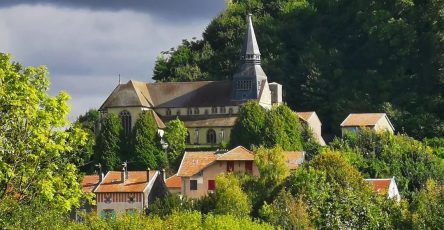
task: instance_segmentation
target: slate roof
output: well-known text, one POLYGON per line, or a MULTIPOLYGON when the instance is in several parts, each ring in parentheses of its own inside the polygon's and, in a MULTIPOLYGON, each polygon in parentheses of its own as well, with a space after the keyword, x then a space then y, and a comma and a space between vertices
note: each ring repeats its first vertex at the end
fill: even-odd
POLYGON ((82 184, 81 182, 83 192, 92 192, 96 186, 99 182, 99 175, 86 175, 83 177, 82 184))
POLYGON ((100 108, 101 111, 106 108, 119 107, 146 107, 150 108, 155 107, 159 108, 196 107, 202 107, 238 105, 239 103, 231 100, 232 85, 231 81, 207 81, 185 82, 174 82, 152 83, 146 83, 132 80, 126 83, 118 85, 111 94, 105 101, 100 108))
MULTIPOLYGON (((123 183, 121 180, 121 171, 111 171, 106 174, 103 182, 95 189, 94 193, 118 192, 142 192, 145 190, 149 183, 147 176, 147 171, 128 171, 128 179, 123 183)), ((158 171, 151 170, 149 174, 150 181, 158 175, 158 171)))
POLYGON ((166 183, 167 188, 174 189, 181 188, 182 183, 181 178, 176 175, 174 175, 170 177, 165 180, 165 185, 166 183))
POLYGON ((341 124, 342 127, 357 126, 375 126, 378 122, 381 119, 387 115, 384 113, 355 113, 357 114, 352 113, 347 116, 347 117, 341 124))

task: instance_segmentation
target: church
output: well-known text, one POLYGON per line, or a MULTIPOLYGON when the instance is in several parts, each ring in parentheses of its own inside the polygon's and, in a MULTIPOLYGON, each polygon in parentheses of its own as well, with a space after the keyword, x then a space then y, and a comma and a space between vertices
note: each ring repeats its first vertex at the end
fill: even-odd
POLYGON ((240 67, 233 76, 231 81, 210 81, 150 83, 135 81, 130 81, 124 84, 119 84, 112 92, 99 109, 103 115, 110 113, 119 115, 126 133, 130 132, 140 114, 144 111, 149 111, 155 119, 160 130, 165 129, 165 123, 177 118, 183 121, 188 131, 187 143, 188 147, 196 146, 207 147, 215 147, 223 143, 228 143, 230 139, 230 134, 239 113, 239 109, 242 104, 250 100, 256 100, 263 107, 269 109, 275 104, 282 104, 282 85, 277 83, 269 83, 266 75, 261 66, 261 54, 257 43, 252 21, 252 17, 250 13, 247 18, 247 29, 244 42, 240 56, 240 67))

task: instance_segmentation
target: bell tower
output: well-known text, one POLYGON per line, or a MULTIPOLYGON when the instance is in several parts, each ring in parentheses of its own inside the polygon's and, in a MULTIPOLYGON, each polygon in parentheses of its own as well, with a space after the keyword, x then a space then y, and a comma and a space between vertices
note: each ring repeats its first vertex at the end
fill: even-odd
POLYGON ((248 14, 247 19, 247 29, 242 49, 240 56, 240 66, 236 73, 235 73, 233 77, 232 100, 241 101, 251 100, 255 99, 259 99, 261 93, 265 87, 267 91, 269 91, 267 79, 266 75, 261 67, 261 54, 257 43, 252 21, 252 14, 248 14))

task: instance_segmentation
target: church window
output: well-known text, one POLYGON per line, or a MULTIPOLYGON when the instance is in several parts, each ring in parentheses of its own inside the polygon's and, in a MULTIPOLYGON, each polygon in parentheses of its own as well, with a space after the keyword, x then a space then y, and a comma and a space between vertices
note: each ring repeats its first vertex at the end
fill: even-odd
POLYGON ((166 115, 169 116, 171 116, 171 109, 168 108, 166 111, 166 115))
POLYGON ((188 108, 187 113, 188 115, 192 115, 192 109, 190 108, 188 108))
POLYGON ((210 144, 216 144, 216 133, 214 129, 209 129, 207 133, 207 143, 210 144))
POLYGON ((220 107, 220 113, 226 113, 226 108, 224 107, 220 107))
POLYGON ((212 112, 213 114, 217 114, 217 107, 212 107, 212 112))
POLYGON ((199 108, 195 108, 194 110, 194 114, 199 114, 200 113, 199 108))
POLYGON ((195 135, 196 139, 195 144, 199 144, 199 130, 197 129, 195 129, 195 135))
POLYGON ((250 90, 252 86, 252 81, 250 80, 240 80, 236 82, 237 91, 238 90, 250 90))
POLYGON ((124 110, 122 111, 121 111, 119 115, 121 119, 121 121, 124 131, 125 135, 129 135, 131 131, 131 115, 128 111, 124 110))

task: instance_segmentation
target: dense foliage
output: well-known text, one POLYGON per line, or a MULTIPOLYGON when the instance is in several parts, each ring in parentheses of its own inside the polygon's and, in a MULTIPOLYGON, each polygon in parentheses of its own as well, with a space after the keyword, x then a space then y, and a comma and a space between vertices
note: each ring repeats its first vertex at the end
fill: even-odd
MULTIPOLYGON (((57 211, 65 211, 70 209, 72 205, 77 205, 82 193, 78 182, 79 178, 76 163, 79 157, 79 149, 86 141, 86 133, 77 127, 73 127, 68 131, 63 128, 69 124, 67 118, 69 112, 68 101, 69 97, 67 93, 61 92, 55 96, 48 95, 49 86, 48 73, 46 67, 24 67, 18 63, 12 63, 10 55, 0 53, 0 203, 4 203, 13 198, 20 204, 37 203, 57 211)), ((9 217, 1 216, 0 227, 5 220, 9 217)))
POLYGON ((299 122, 298 116, 287 106, 285 104, 273 106, 270 110, 266 110, 255 101, 249 101, 241 106, 238 119, 237 119, 230 138, 231 146, 234 147, 240 145, 248 147, 260 146, 261 145, 272 148, 277 145, 281 146, 285 150, 303 150, 303 138, 302 134, 303 130, 299 122))
POLYGON ((165 153, 162 149, 160 141, 160 137, 158 133, 158 129, 157 124, 151 112, 142 112, 136 122, 132 130, 132 134, 130 142, 130 146, 128 148, 132 150, 126 157, 130 160, 131 164, 131 170, 146 170, 147 168, 156 169, 160 169, 166 166, 167 161, 165 153))
POLYGON ((117 168, 122 163, 121 158, 123 154, 122 153, 121 148, 123 144, 123 128, 120 119, 117 115, 113 114, 109 114, 101 120, 101 128, 96 140, 95 150, 93 157, 95 163, 100 163, 105 171, 113 170, 117 168))
POLYGON ((433 154, 433 150, 424 144, 409 137, 404 135, 393 135, 389 133, 375 133, 369 130, 362 130, 362 132, 348 135, 342 139, 337 139, 331 144, 331 148, 341 152, 358 169, 368 178, 389 178, 394 176, 397 182, 398 188, 402 196, 411 199, 412 193, 424 187, 428 179, 433 179, 444 183, 444 166, 439 158, 433 154))
POLYGON ((305 0, 233 0, 228 3, 227 10, 213 20, 204 32, 202 40, 185 41, 177 47, 165 53, 156 63, 153 80, 163 81, 223 80, 231 78, 238 66, 239 55, 245 30, 245 16, 250 12, 254 14, 253 21, 262 56, 262 64, 271 82, 275 81, 283 84, 285 93, 284 98, 290 107, 297 110, 316 110, 322 121, 327 132, 338 132, 340 122, 351 112, 386 111, 398 130, 416 138, 440 136, 444 135, 444 49, 444 17, 442 13, 444 6, 444 0, 421 1, 417 0, 374 1, 366 0, 341 0, 337 1, 305 0))
POLYGON ((187 135, 187 130, 183 122, 178 119, 176 119, 167 123, 167 126, 165 130, 164 138, 168 146, 168 153, 169 169, 177 170, 179 166, 183 156, 186 146, 185 142, 187 135))

